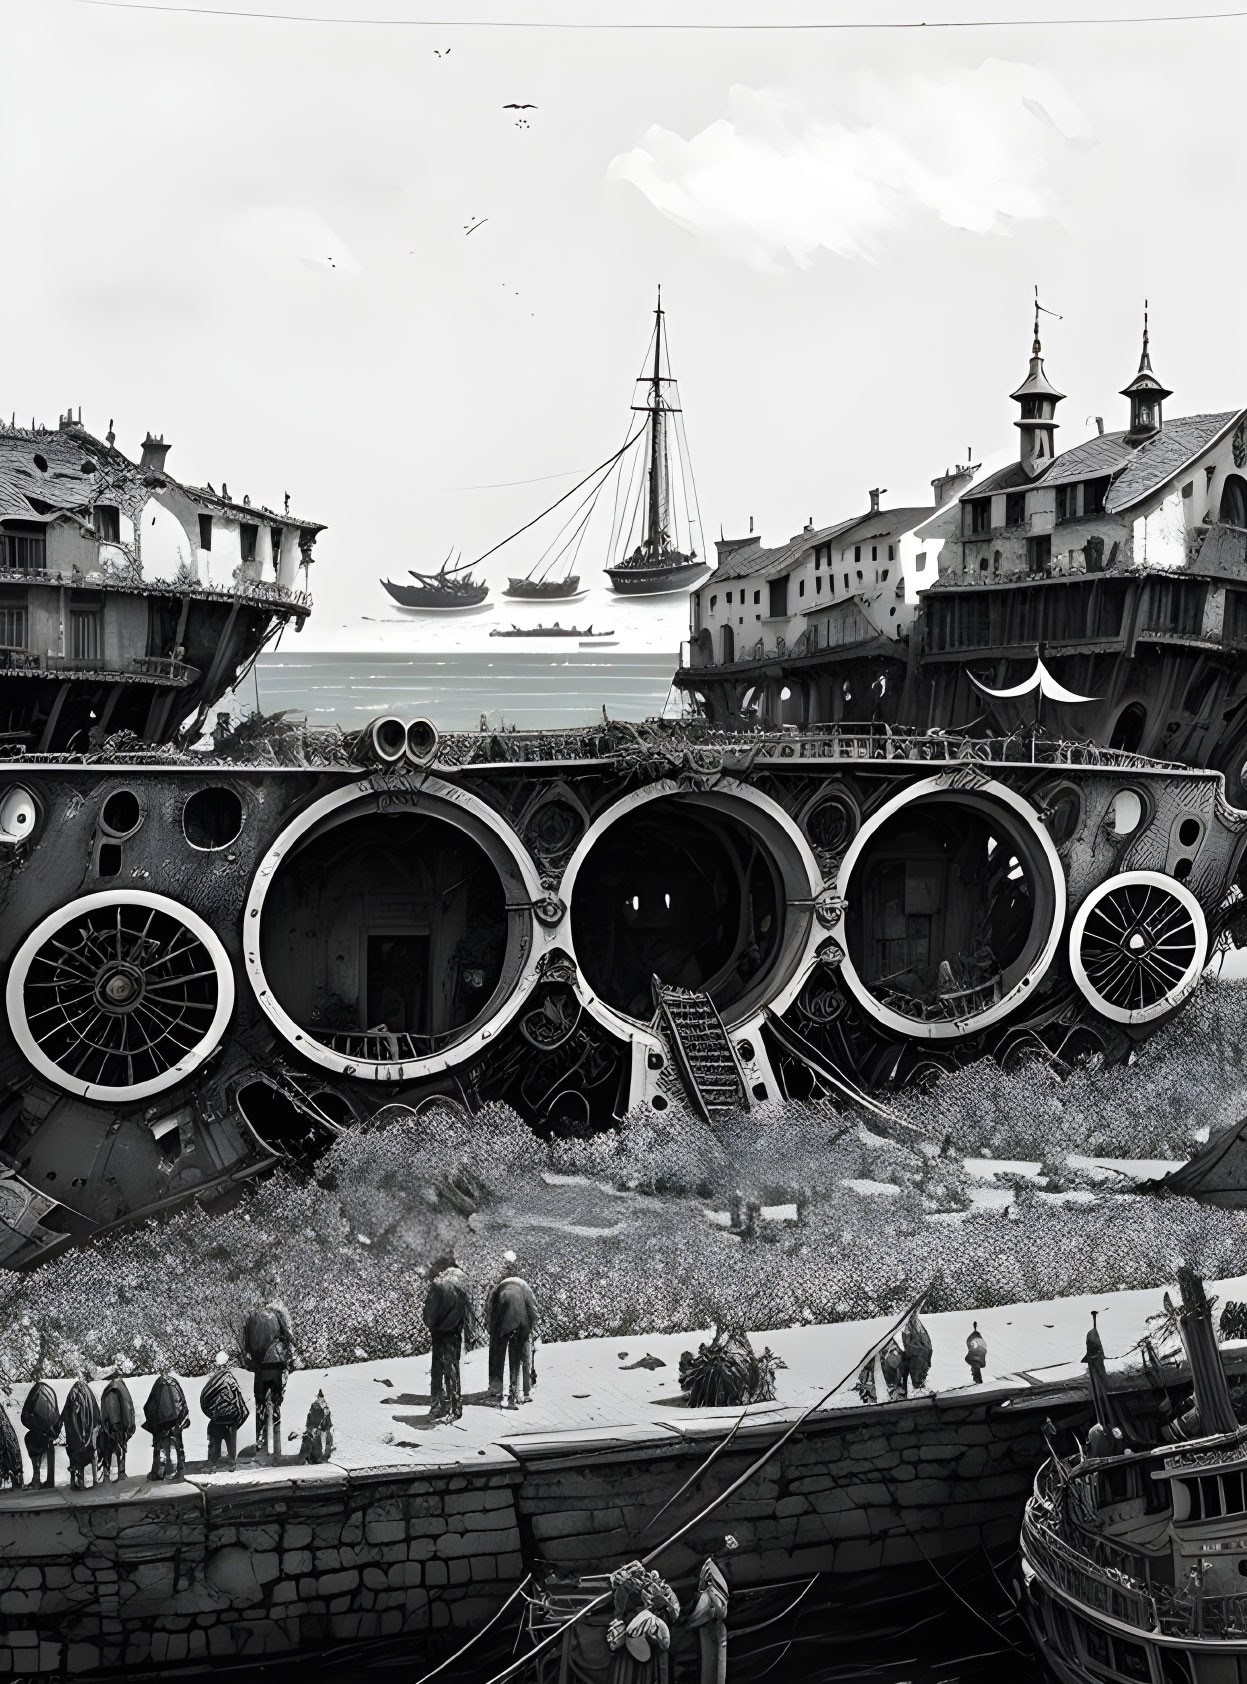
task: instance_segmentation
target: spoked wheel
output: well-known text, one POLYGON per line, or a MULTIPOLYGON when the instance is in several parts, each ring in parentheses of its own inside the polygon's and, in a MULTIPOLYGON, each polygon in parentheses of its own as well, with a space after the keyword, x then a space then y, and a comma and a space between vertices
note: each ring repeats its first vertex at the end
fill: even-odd
POLYGON ((1146 1024, 1174 1009, 1196 985, 1207 960, 1208 934, 1204 914, 1194 895, 1177 880, 1155 872, 1138 871, 1111 878, 1088 896, 1073 921, 1070 938, 1070 965, 1076 984, 1097 1012, 1116 1023, 1146 1024))
POLYGON ((115 891, 86 896, 46 918, 26 940, 14 960, 7 988, 8 1013, 15 1037, 29 1061, 55 1084, 81 1096, 99 1100, 136 1100, 173 1085, 195 1069, 218 1044, 234 1002, 234 982, 228 957, 214 932, 195 912, 165 897, 141 891, 115 891))

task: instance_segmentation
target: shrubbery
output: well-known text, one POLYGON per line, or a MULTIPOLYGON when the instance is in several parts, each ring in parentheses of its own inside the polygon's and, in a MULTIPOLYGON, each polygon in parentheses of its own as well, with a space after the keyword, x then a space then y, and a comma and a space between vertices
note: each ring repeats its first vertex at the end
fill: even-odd
POLYGON ((482 1301, 511 1247, 540 1300, 545 1338, 622 1337, 723 1326, 765 1328, 896 1311, 933 1281, 929 1309, 960 1309, 1171 1281, 1181 1260, 1212 1278, 1247 1268, 1247 1218, 1184 1200, 1105 1197, 1092 1204, 1050 1204, 1019 1180, 1009 1212, 967 1211, 969 1184, 958 1157, 939 1153, 949 1135, 960 1153, 1037 1160, 1066 1188, 1085 1180, 1063 1162, 1070 1151, 1119 1156, 1187 1156, 1200 1126, 1236 1123, 1247 1108, 1244 989, 1213 984, 1127 1068, 1085 1067, 1061 1083, 1039 1063, 1011 1075, 983 1062, 944 1078, 929 1094, 897 1096, 892 1108, 919 1131, 925 1145, 898 1145, 826 1105, 787 1105, 714 1128, 676 1111, 627 1119, 618 1130, 586 1140, 542 1142, 506 1107, 492 1106, 470 1121, 448 1110, 404 1115, 343 1137, 309 1178, 279 1173, 218 1214, 191 1207, 162 1222, 112 1234, 25 1277, 0 1276, 0 1370, 15 1381, 78 1372, 207 1371, 218 1348, 237 1351, 242 1319, 256 1300, 277 1292, 289 1306, 308 1367, 427 1350, 421 1314, 428 1262, 453 1247, 482 1301), (798 1206, 798 1223, 761 1222, 749 1237, 710 1223, 705 1209, 726 1210, 734 1200, 798 1206), (581 1188, 550 1184, 544 1177, 587 1177, 589 1217, 569 1210, 581 1188), (864 1197, 842 1185, 847 1178, 883 1184, 897 1192, 864 1197))

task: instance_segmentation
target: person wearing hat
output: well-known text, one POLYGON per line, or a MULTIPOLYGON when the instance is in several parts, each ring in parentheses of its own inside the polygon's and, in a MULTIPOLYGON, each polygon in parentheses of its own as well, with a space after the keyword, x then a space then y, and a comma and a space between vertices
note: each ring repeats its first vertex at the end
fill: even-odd
POLYGON ((486 1319, 489 1335, 489 1390, 491 1398, 502 1400, 504 1376, 508 1380, 507 1407, 516 1408, 520 1402, 528 1404, 535 1377, 533 1355, 538 1333, 537 1305, 531 1287, 517 1274, 510 1272, 517 1260, 514 1251, 507 1251, 503 1258, 508 1270, 491 1292, 486 1309, 486 1319))
POLYGON ((435 1260, 430 1269, 430 1282, 423 1309, 423 1319, 432 1339, 430 1421, 462 1417, 460 1366, 463 1347, 470 1330, 472 1312, 467 1280, 452 1254, 447 1254, 435 1260))

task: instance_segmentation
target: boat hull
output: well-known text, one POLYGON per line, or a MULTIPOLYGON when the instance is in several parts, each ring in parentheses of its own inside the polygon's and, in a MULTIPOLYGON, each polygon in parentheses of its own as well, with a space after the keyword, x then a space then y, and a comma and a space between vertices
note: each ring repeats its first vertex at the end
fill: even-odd
POLYGON ((396 603, 405 608, 424 611, 453 610, 476 606, 485 601, 488 594, 488 584, 477 584, 464 591, 454 591, 397 584, 387 580, 381 580, 382 586, 396 603))
POLYGON ((666 594, 684 588, 706 571, 706 564, 699 560, 680 564, 673 567, 621 567, 605 569, 613 589, 619 594, 633 596, 666 594))
POLYGON ((544 601, 549 600, 565 600, 576 596, 580 590, 580 577, 573 575, 563 580, 553 581, 531 581, 519 578, 510 578, 504 595, 510 598, 544 601))

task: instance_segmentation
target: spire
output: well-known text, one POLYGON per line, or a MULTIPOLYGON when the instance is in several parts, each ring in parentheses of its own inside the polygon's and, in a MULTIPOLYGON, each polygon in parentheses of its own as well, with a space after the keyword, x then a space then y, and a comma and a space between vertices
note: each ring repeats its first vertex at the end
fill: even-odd
POLYGON ((1020 460, 1026 472, 1033 476, 1045 471, 1055 454, 1055 431, 1058 425, 1054 418, 1056 404, 1065 396, 1048 379, 1044 369, 1039 327, 1040 306, 1037 285, 1035 291, 1033 339, 1027 378, 1010 396, 1021 405, 1021 415, 1014 423, 1021 431, 1020 460))
POLYGON ((1153 373, 1150 360, 1148 314, 1148 304, 1145 299, 1141 356, 1137 374, 1122 392, 1130 401, 1130 425, 1124 441, 1131 445, 1138 445, 1158 435, 1163 427, 1163 400, 1172 395, 1153 373))

